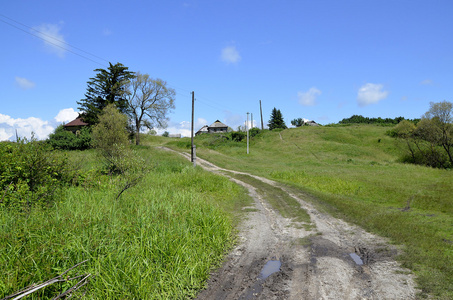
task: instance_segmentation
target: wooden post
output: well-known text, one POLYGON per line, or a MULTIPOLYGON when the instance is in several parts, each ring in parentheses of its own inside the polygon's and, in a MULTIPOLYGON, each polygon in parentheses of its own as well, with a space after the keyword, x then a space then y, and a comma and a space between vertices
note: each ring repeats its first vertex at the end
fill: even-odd
POLYGON ((191 162, 193 162, 195 167, 194 156, 194 91, 192 91, 192 114, 191 131, 191 162))
POLYGON ((261 100, 259 100, 260 104, 260 108, 261 120, 261 128, 263 131, 264 127, 263 122, 262 107, 261 104, 261 100))

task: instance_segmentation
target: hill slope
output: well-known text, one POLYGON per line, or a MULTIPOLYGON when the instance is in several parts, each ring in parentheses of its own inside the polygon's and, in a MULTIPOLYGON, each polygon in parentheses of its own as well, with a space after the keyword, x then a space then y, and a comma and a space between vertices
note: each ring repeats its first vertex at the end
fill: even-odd
MULTIPOLYGON (((336 127, 305 127, 285 130, 280 132, 266 131, 252 139, 250 146, 250 154, 246 154, 246 142, 231 142, 220 136, 214 135, 196 136, 197 154, 222 167, 248 172, 282 182, 305 192, 307 196, 316 205, 337 216, 353 222, 368 230, 390 238, 396 243, 405 246, 405 254, 401 259, 404 265, 412 269, 418 277, 418 283, 423 290, 442 298, 453 297, 453 201, 453 173, 448 170, 441 170, 399 163, 398 159, 404 148, 397 145, 395 140, 385 135, 389 127, 370 125, 355 125, 336 127)), ((187 146, 188 140, 178 141, 179 146, 187 146)))

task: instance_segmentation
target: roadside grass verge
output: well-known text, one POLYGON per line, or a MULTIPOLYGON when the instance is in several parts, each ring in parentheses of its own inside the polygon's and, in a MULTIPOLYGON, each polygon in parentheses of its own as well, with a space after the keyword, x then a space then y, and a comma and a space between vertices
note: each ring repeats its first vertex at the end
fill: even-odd
MULTIPOLYGON (((87 298, 92 299, 179 299, 194 297, 203 286, 212 268, 220 263, 226 250, 234 243, 233 226, 238 208, 249 204, 250 200, 242 188, 223 177, 206 172, 199 168, 193 168, 190 163, 174 154, 144 146, 137 149, 153 168, 138 185, 128 190, 115 202, 115 197, 119 188, 115 177, 98 176, 94 182, 69 188, 64 198, 49 209, 32 209, 27 215, 4 209, 0 211, 0 292, 0 299, 30 284, 50 279, 83 260, 89 259, 78 271, 95 275, 88 285, 87 298)), ((69 287, 56 284, 31 295, 29 299, 49 299, 69 287)), ((75 153, 77 160, 84 159, 88 165, 96 165, 96 156, 90 151, 75 153)))
MULTIPOLYGON (((308 196, 302 197, 336 216, 357 224, 370 231, 391 239, 393 243, 403 246, 404 250, 399 258, 403 265, 411 269, 417 276, 417 282, 423 293, 420 298, 429 294, 438 299, 453 299, 453 171, 399 163, 403 148, 393 139, 384 134, 390 127, 371 125, 354 125, 333 127, 304 127, 285 130, 280 132, 266 131, 250 142, 250 154, 246 155, 246 143, 237 143, 232 147, 231 142, 213 145, 208 136, 195 140, 198 155, 224 168, 247 172, 287 184, 308 196)), ((177 143, 169 143, 173 147, 185 144, 183 139, 177 143)))

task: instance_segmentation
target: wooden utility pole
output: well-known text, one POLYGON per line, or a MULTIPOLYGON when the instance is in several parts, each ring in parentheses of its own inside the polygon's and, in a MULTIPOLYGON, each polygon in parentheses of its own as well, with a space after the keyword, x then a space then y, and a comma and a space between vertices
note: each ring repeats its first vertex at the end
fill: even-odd
POLYGON ((251 113, 251 123, 250 128, 251 128, 255 127, 253 125, 253 113, 251 113))
POLYGON ((194 163, 194 91, 192 91, 192 114, 191 131, 191 162, 194 163))
POLYGON ((261 104, 261 100, 259 100, 260 104, 260 108, 261 120, 261 128, 263 131, 264 127, 263 122, 262 107, 261 104))

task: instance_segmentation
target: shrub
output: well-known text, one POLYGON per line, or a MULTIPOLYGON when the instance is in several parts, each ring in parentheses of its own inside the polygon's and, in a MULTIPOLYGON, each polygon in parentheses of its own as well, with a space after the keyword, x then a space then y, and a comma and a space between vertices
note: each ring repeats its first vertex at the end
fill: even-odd
POLYGON ((50 134, 47 141, 54 149, 69 150, 84 150, 90 148, 91 144, 91 133, 89 127, 84 127, 79 131, 75 133, 68 131, 64 129, 62 124, 55 129, 54 133, 50 134))
POLYGON ((254 127, 249 130, 249 134, 250 138, 252 138, 260 134, 261 132, 261 130, 259 128, 255 127, 254 127))
POLYGON ((0 143, 0 155, 2 159, 0 162, 0 206, 15 207, 20 209, 32 207, 34 205, 38 205, 42 206, 49 205, 55 200, 63 185, 71 181, 71 175, 67 163, 66 157, 53 152, 47 143, 36 141, 33 136, 29 142, 27 139, 21 139, 16 143, 4 142, 0 143))
POLYGON ((231 132, 231 139, 236 142, 240 142, 241 141, 245 138, 246 138, 246 133, 244 132, 238 131, 234 131, 236 132, 231 132))
POLYGON ((109 104, 102 112, 99 116, 99 123, 93 129, 93 143, 105 160, 108 171, 111 174, 115 173, 121 175, 118 179, 120 190, 117 196, 118 199, 123 192, 131 187, 136 185, 143 176, 148 170, 147 165, 131 148, 129 144, 127 126, 127 116, 121 113, 113 104, 109 104))
POLYGON ((408 152, 402 157, 402 161, 429 166, 437 168, 451 168, 453 164, 453 103, 444 101, 439 103, 430 103, 430 109, 416 125, 406 120, 402 121, 386 134, 405 141, 408 152))
POLYGON ((92 142, 94 147, 97 148, 101 155, 105 159, 108 169, 111 171, 116 172, 120 170, 118 163, 126 154, 125 152, 129 150, 129 144, 127 128, 127 116, 119 112, 119 110, 112 104, 110 104, 104 108, 102 112, 99 116, 99 123, 93 127, 92 134, 92 142))

